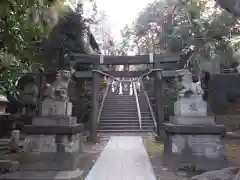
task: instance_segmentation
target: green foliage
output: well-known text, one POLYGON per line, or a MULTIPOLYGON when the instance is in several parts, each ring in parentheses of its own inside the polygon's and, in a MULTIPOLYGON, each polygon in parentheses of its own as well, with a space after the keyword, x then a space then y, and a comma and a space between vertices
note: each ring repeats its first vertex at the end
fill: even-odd
POLYGON ((133 50, 133 48, 131 40, 134 40, 135 36, 134 37, 134 32, 132 28, 130 26, 126 25, 121 31, 121 35, 122 39, 120 43, 117 52, 118 50, 118 55, 126 55, 128 52, 133 50))
POLYGON ((239 24, 236 18, 226 11, 218 8, 214 8, 208 4, 211 1, 201 0, 163 1, 157 0, 150 4, 140 13, 135 22, 133 29, 128 31, 132 33, 131 36, 138 50, 138 54, 148 53, 152 51, 156 53, 169 52, 179 52, 184 53, 188 52, 188 64, 194 66, 201 66, 202 63, 212 61, 216 61, 220 64, 222 64, 227 67, 235 60, 233 56, 234 52, 240 47, 236 45, 233 48, 231 41, 232 38, 239 35, 239 24))
POLYGON ((34 53, 40 42, 45 39, 48 35, 52 27, 55 23, 57 19, 58 12, 60 12, 63 7, 64 1, 60 0, 4 0, 0 2, 0 79, 3 83, 2 84, 6 89, 10 89, 13 84, 14 80, 13 76, 14 72, 34 71, 32 70, 37 69, 42 66, 35 59, 35 55, 34 53))

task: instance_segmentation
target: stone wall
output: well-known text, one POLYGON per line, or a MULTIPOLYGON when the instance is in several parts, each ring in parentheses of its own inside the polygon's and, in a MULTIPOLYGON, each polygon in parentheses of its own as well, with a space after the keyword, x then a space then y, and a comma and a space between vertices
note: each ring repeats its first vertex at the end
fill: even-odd
POLYGON ((240 74, 234 73, 230 73, 232 74, 214 74, 211 76, 211 80, 209 82, 209 93, 208 100, 214 114, 217 114, 224 109, 226 109, 231 103, 235 103, 238 100, 240 105, 240 82, 240 74))

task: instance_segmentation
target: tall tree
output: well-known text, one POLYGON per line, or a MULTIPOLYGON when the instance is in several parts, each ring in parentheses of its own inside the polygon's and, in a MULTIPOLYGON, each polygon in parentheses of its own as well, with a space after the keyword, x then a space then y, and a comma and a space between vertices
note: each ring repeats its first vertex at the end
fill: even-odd
POLYGON ((4 82, 4 86, 8 87, 12 82, 12 72, 17 71, 28 71, 39 67, 38 63, 35 62, 34 53, 35 49, 39 44, 43 40, 47 37, 53 26, 55 25, 63 11, 66 11, 66 7, 63 0, 21 0, 15 1, 9 0, 5 0, 0 2, 0 81, 3 80, 4 82))
POLYGON ((237 26, 239 22, 232 15, 225 11, 218 8, 214 9, 213 4, 214 1, 198 0, 187 0, 183 1, 156 1, 150 4, 141 12, 136 20, 135 29, 136 35, 138 39, 137 45, 141 45, 143 50, 145 53, 152 52, 163 52, 167 51, 174 52, 181 52, 186 54, 185 59, 195 65, 199 66, 201 62, 213 60, 213 61, 217 60, 221 64, 229 66, 233 60, 233 50, 231 47, 229 42, 234 34, 239 34, 237 26))

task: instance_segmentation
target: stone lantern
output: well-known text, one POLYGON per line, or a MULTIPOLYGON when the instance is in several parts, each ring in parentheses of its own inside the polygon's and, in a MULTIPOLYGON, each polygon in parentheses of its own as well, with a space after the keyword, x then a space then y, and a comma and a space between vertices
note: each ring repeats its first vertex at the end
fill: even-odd
POLYGON ((6 113, 6 110, 8 102, 9 102, 7 98, 5 97, 7 96, 1 95, 0 96, 0 115, 2 115, 6 113))

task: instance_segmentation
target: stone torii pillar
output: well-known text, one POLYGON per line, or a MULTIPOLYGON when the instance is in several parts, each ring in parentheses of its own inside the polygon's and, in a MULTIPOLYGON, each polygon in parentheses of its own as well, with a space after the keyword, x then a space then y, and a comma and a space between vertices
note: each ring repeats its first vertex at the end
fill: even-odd
MULTIPOLYGON (((91 133, 89 137, 88 138, 89 141, 97 142, 98 141, 97 138, 98 119, 99 111, 99 102, 100 86, 101 74, 99 72, 93 71, 92 72, 92 91, 91 104, 92 110, 90 122, 90 126, 91 128, 90 133, 91 133)), ((97 70, 99 69, 99 65, 97 64, 95 64, 94 67, 95 70, 97 70)))
POLYGON ((157 135, 161 137, 161 139, 164 134, 163 133, 163 126, 162 124, 164 120, 164 100, 163 95, 164 97, 163 85, 163 81, 162 76, 160 71, 155 71, 153 77, 154 75, 154 88, 156 109, 156 113, 157 129, 157 135))
MULTIPOLYGON (((155 103, 156 116, 157 130, 157 135, 156 139, 163 139, 164 137, 163 123, 164 121, 164 100, 163 79, 161 72, 161 70, 157 70, 153 72, 154 81, 154 85, 155 103)), ((154 67, 154 69, 160 69, 161 67, 159 62, 155 62, 154 67)), ((151 58, 151 56, 149 57, 151 58)), ((151 61, 151 59, 149 60, 151 61)))

